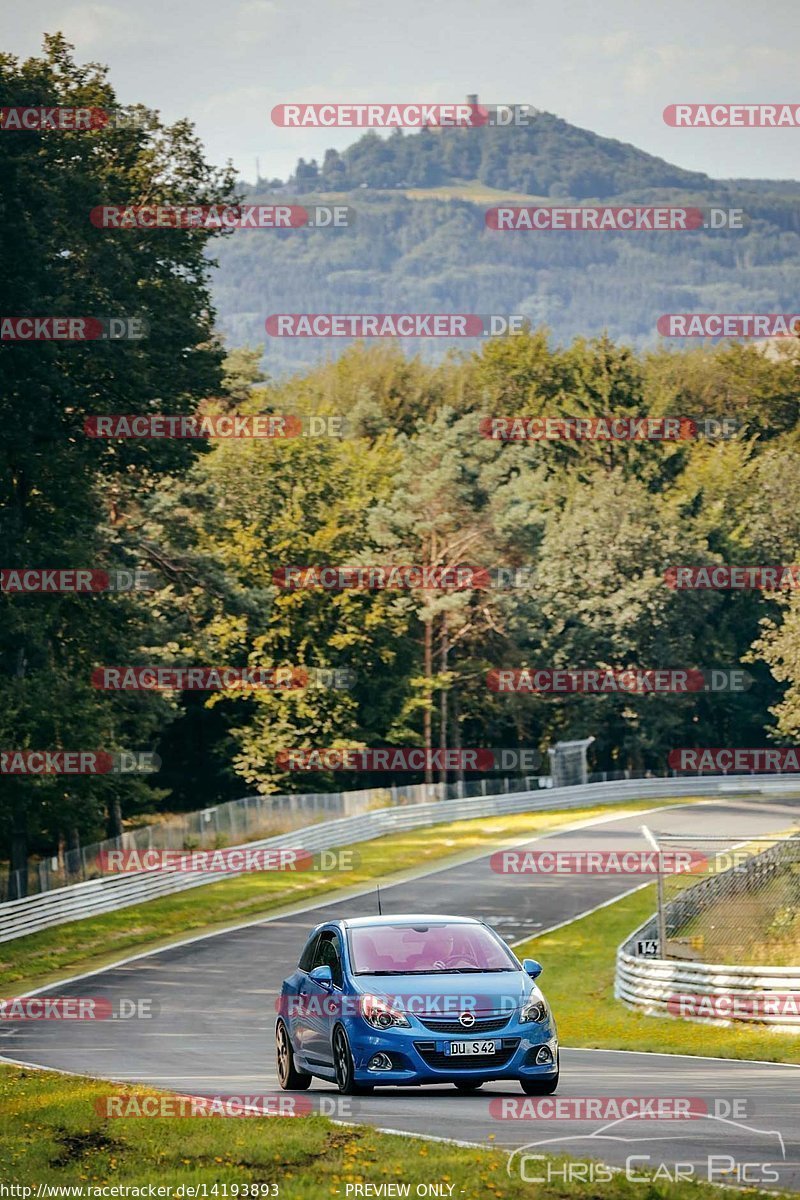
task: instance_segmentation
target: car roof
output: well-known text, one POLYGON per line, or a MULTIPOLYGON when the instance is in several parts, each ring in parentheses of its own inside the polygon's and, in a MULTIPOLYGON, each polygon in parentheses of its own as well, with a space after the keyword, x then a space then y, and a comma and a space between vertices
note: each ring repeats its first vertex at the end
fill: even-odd
POLYGON ((342 919, 335 923, 344 928, 352 928, 407 924, 432 923, 457 923, 478 925, 483 923, 474 918, 468 917, 437 914, 394 914, 388 914, 342 919))

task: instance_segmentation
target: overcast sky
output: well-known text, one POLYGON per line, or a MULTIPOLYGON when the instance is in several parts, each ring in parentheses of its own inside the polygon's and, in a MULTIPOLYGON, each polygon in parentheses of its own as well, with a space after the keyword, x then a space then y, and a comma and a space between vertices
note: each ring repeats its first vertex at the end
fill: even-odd
POLYGON ((342 149, 360 135, 354 130, 288 130, 272 126, 269 114, 274 104, 295 101, 457 101, 474 92, 486 103, 530 103, 598 133, 631 143, 681 166, 724 177, 800 178, 800 129, 671 129, 663 124, 662 109, 671 102, 799 102, 800 10, 797 0, 525 0, 293 0, 104 0, 98 3, 28 0, 0 11, 0 45, 23 58, 39 50, 42 32, 62 31, 76 47, 78 59, 107 62, 120 100, 158 107, 166 120, 188 115, 216 163, 231 158, 244 177, 253 179, 258 156, 263 176, 287 176, 299 156, 320 158, 329 145, 342 149))

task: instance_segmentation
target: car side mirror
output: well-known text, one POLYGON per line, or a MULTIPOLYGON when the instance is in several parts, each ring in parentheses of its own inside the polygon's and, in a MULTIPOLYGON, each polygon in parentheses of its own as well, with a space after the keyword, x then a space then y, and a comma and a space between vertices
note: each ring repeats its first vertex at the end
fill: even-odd
POLYGON ((322 965, 315 968, 309 972, 309 978, 327 990, 333 989, 333 980, 330 966, 326 965, 322 965))
POLYGON ((542 966, 538 961, 531 958, 525 958, 522 963, 523 970, 534 980, 540 976, 543 970, 542 966))

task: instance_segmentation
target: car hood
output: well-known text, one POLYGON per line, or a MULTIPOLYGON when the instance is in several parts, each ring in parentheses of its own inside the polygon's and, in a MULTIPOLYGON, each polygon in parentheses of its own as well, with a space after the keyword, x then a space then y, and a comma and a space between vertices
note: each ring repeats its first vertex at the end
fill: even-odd
POLYGON ((352 980, 357 991, 382 997, 391 1005, 405 1011, 446 1016, 450 1014, 456 1015, 468 1009, 477 1013, 494 1014, 513 1011, 530 997, 542 998, 540 991, 526 973, 513 971, 506 973, 466 974, 417 974, 390 976, 374 975, 359 975, 352 980))

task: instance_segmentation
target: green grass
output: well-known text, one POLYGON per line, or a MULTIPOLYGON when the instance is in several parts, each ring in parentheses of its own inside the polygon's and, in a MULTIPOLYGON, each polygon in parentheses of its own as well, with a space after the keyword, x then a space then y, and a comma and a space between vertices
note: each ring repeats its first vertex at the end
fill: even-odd
POLYGON ((342 889, 355 889, 377 879, 383 883, 393 874, 462 855, 486 853, 508 839, 528 837, 578 821, 652 807, 639 799, 623 804, 475 819, 440 825, 376 839, 353 847, 357 869, 345 873, 285 872, 252 873, 61 926, 0 944, 0 989, 44 986, 70 971, 74 973, 91 970, 133 952, 167 944, 190 932, 215 930, 290 905, 328 896, 342 889))
MULTIPOLYGON (((141 1097, 155 1094, 151 1089, 123 1087, 86 1079, 0 1066, 0 1142, 3 1146, 2 1182, 36 1188, 40 1185, 70 1186, 170 1186, 174 1197, 177 1188, 207 1185, 209 1197, 214 1184, 242 1189, 245 1184, 277 1184, 280 1200, 313 1200, 338 1196, 346 1200, 348 1183, 408 1183, 413 1197, 418 1183, 452 1185, 453 1200, 559 1200, 566 1196, 587 1200, 599 1195, 596 1185, 588 1183, 531 1185, 508 1175, 506 1157, 500 1150, 467 1148, 379 1133, 367 1126, 339 1126, 320 1116, 285 1118, 101 1118, 94 1104, 110 1093, 141 1097)), ((618 1175, 602 1185, 603 1200, 719 1200, 719 1191, 706 1184, 633 1183, 618 1175)))
MULTIPOLYGON (((2 1183, 59 1184, 197 1185, 275 1183, 283 1200, 347 1197, 347 1184, 409 1183, 412 1197, 418 1184, 452 1185, 452 1200, 565 1200, 594 1200, 599 1185, 581 1182, 528 1185, 507 1173, 505 1155, 498 1150, 465 1148, 378 1133, 369 1127, 336 1125, 319 1115, 293 1118, 102 1118, 94 1103, 107 1094, 138 1096, 158 1094, 146 1089, 0 1065, 0 1143, 3 1147, 2 1183)), ((353 877, 250 875, 6 944, 5 953, 14 952, 14 966, 4 962, 5 983, 43 969, 88 967, 111 948, 114 953, 226 919, 230 920, 380 877, 407 861, 416 865, 490 849, 491 844, 531 835, 581 820, 643 807, 632 802, 627 805, 454 823, 359 845, 360 867, 353 877)), ((551 934, 531 939, 517 950, 541 959, 546 966, 545 987, 558 1019, 561 1043, 571 1046, 694 1053, 800 1062, 800 1038, 660 1020, 631 1012, 612 998, 615 946, 652 913, 655 888, 649 887, 551 934)), ((703 1183, 631 1182, 618 1174, 602 1185, 603 1200, 718 1200, 719 1190, 703 1183)))
POLYGON ((424 200, 460 200, 478 204, 504 204, 514 203, 522 205, 543 204, 557 205, 558 201, 552 197, 542 196, 515 191, 495 188, 485 184, 478 180, 469 180, 456 183, 436 185, 429 187, 404 189, 400 193, 411 199, 424 200))
POLYGON ((539 959, 546 969, 541 983, 555 1014, 561 1043, 570 1047, 635 1050, 800 1063, 800 1036, 751 1028, 711 1026, 670 1018, 650 1017, 629 1009, 613 997, 616 947, 653 914, 656 906, 655 885, 651 885, 555 932, 535 937, 514 949, 520 958, 526 955, 539 959))
POLYGON ((490 186, 476 179, 434 185, 427 187, 354 189, 348 192, 323 192, 314 194, 313 199, 325 203, 340 203, 362 197, 383 197, 399 195, 413 200, 459 200, 477 204, 556 205, 567 202, 569 198, 539 195, 508 189, 501 189, 490 186))

